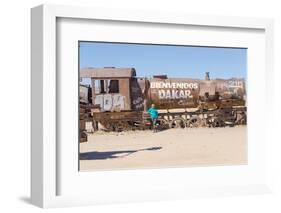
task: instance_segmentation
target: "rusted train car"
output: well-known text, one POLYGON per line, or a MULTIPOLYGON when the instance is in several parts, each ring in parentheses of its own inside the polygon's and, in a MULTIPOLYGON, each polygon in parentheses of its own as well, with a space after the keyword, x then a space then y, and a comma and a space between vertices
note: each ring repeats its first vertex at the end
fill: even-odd
POLYGON ((103 68, 85 68, 80 70, 80 78, 86 78, 91 81, 89 86, 80 86, 80 104, 89 110, 95 131, 100 127, 106 130, 111 131, 116 131, 134 129, 142 129, 149 128, 150 120, 146 112, 153 102, 159 111, 158 128, 192 127, 203 126, 216 127, 228 125, 246 124, 246 87, 244 79, 233 78, 229 79, 210 79, 209 73, 206 73, 204 80, 187 78, 169 78, 165 75, 154 76, 150 78, 144 77, 137 77, 135 68, 121 68, 107 67, 103 68))

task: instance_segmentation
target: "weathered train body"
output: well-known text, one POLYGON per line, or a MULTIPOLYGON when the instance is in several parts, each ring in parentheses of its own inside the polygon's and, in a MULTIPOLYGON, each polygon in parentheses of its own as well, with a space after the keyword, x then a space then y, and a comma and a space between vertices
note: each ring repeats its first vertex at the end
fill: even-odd
POLYGON ((89 109, 95 130, 101 127, 106 130, 112 131, 116 131, 132 129, 142 129, 149 128, 149 117, 146 112, 153 102, 159 111, 158 128, 181 127, 210 126, 214 127, 227 125, 246 124, 246 89, 244 79, 233 78, 229 79, 210 79, 209 73, 206 73, 205 80, 185 78, 169 78, 165 75, 154 76, 150 78, 144 77, 137 77, 135 68, 117 68, 109 67, 107 68, 86 68, 80 70, 80 78, 86 78, 91 81, 90 86, 80 86, 80 104, 89 109))

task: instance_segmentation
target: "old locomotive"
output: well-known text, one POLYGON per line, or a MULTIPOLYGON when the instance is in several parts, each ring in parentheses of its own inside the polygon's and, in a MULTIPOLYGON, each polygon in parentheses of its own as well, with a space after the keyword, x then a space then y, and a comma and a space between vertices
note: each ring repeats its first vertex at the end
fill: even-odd
POLYGON ((230 125, 246 124, 246 91, 245 80, 237 78, 225 79, 210 79, 209 73, 206 73, 204 80, 187 78, 169 78, 165 75, 154 76, 150 78, 146 77, 137 77, 135 68, 122 68, 106 67, 104 68, 85 68, 80 70, 80 78, 85 78, 90 79, 90 85, 80 85, 80 112, 82 108, 81 116, 86 117, 93 122, 93 126, 95 130, 102 128, 109 131, 114 131, 149 128, 149 117, 146 112, 147 109, 153 102, 159 111, 159 117, 158 122, 159 128, 192 127, 204 126, 215 127, 230 125))

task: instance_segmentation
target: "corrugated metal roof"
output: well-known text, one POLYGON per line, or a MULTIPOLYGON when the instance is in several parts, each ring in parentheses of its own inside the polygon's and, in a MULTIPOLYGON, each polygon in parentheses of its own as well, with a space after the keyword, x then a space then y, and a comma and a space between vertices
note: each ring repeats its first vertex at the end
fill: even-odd
POLYGON ((134 68, 114 68, 110 67, 102 68, 93 68, 89 67, 91 68, 84 68, 80 69, 80 77, 83 78, 128 78, 136 76, 136 72, 134 68))

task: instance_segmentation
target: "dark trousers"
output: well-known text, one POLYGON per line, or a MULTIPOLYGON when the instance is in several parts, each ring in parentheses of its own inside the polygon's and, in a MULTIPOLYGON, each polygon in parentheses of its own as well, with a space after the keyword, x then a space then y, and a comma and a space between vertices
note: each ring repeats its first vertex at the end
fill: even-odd
POLYGON ((152 122, 152 130, 155 131, 156 131, 157 118, 151 118, 152 122))

